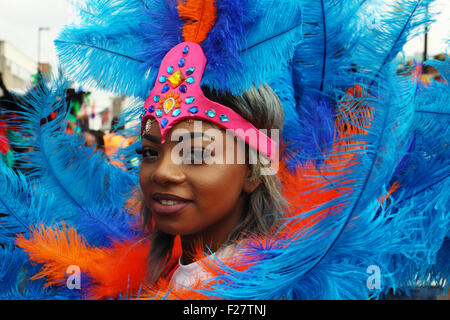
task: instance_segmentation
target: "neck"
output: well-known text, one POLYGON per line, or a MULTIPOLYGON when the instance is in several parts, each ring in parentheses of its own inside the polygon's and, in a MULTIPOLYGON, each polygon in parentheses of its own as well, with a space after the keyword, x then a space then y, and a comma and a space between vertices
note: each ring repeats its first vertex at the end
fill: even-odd
POLYGON ((183 265, 189 264, 195 261, 198 257, 203 255, 206 251, 207 254, 216 252, 220 247, 226 243, 229 235, 238 224, 244 211, 244 206, 246 198, 243 194, 239 199, 236 207, 234 207, 233 212, 225 216, 225 217, 206 229, 198 233, 189 235, 182 235, 181 238, 182 253, 181 260, 183 265))
POLYGON ((182 255, 181 258, 182 264, 185 265, 189 264, 193 262, 200 256, 204 253, 216 252, 227 239, 223 236, 219 237, 207 237, 202 234, 191 235, 181 236, 182 255))

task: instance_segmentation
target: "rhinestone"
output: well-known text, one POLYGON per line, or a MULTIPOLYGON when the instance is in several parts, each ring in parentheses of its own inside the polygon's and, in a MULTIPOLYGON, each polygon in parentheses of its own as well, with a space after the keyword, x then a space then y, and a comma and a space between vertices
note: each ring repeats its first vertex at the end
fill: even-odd
POLYGON ((165 84, 163 88, 162 89, 162 93, 166 93, 170 88, 169 84, 165 84))
POLYGON ((183 50, 183 54, 188 54, 189 52, 189 46, 185 46, 183 50))
POLYGON ((198 107, 192 107, 188 109, 189 112, 193 114, 194 114, 198 113, 199 109, 198 111, 198 107))
POLYGON ((211 110, 213 109, 206 111, 206 115, 211 118, 215 117, 216 113, 215 110, 211 110))
POLYGON ((190 84, 191 84, 195 83, 195 78, 194 77, 190 77, 186 79, 186 82, 190 84))
POLYGON ((184 76, 180 70, 179 70, 172 75, 168 79, 173 89, 174 89, 181 85, 185 79, 184 76))
POLYGON ((162 109, 157 109, 156 112, 157 117, 162 117, 163 116, 163 112, 162 109))
POLYGON ((176 117, 181 114, 181 112, 180 108, 175 109, 172 113, 172 116, 175 117, 176 117))
POLYGON ((189 97, 185 99, 185 103, 188 104, 192 104, 194 102, 195 98, 196 97, 189 97))
POLYGON ((193 74, 195 70, 195 68, 190 68, 186 70, 186 74, 189 76, 193 74))
POLYGON ((165 117, 163 120, 162 118, 161 125, 162 129, 163 128, 167 126, 168 122, 168 121, 165 117))
POLYGON ((159 78, 159 82, 161 83, 165 83, 163 82, 167 81, 167 77, 166 76, 162 76, 159 78))
POLYGON ((172 66, 168 66, 167 70, 168 74, 172 74, 174 72, 174 68, 172 66))
POLYGON ((181 58, 178 63, 179 68, 180 67, 184 67, 185 63, 185 58, 181 58))
POLYGON ((156 103, 159 102, 160 98, 160 96, 159 95, 155 95, 153 99, 155 103, 156 101, 156 103))
POLYGON ((228 122, 229 120, 229 119, 226 115, 222 114, 221 116, 220 114, 220 118, 221 122, 228 122))
POLYGON ((169 98, 164 102, 163 107, 166 114, 170 114, 169 113, 176 104, 176 102, 174 98, 172 97, 170 98, 169 98))
POLYGON ((179 92, 186 93, 187 92, 187 88, 186 85, 181 85, 179 89, 181 91, 179 92))
POLYGON ((150 133, 152 124, 152 120, 150 119, 149 118, 146 122, 145 130, 145 134, 146 132, 147 134, 150 133))
POLYGON ((150 106, 148 109, 149 114, 150 113, 153 113, 154 111, 154 106, 150 106))

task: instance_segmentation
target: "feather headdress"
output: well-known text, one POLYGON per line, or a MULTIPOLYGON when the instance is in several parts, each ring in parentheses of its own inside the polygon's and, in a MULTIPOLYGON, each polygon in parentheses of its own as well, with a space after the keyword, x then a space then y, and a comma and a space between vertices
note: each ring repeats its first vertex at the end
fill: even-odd
MULTIPOLYGON (((81 294, 90 298, 129 297, 152 298, 297 299, 356 299, 379 298, 389 291, 402 292, 420 282, 425 285, 434 282, 448 287, 449 226, 448 169, 448 121, 441 120, 448 115, 448 82, 433 82, 424 88, 415 76, 397 75, 396 57, 406 41, 429 23, 432 17, 423 14, 432 1, 397 0, 395 7, 377 1, 309 0, 263 0, 249 1, 227 0, 155 0, 123 0, 111 1, 87 0, 80 8, 80 25, 67 27, 55 41, 63 68, 78 81, 145 99, 157 76, 158 68, 165 54, 178 43, 189 41, 200 43, 208 59, 202 84, 218 90, 240 93, 252 86, 269 83, 282 101, 285 113, 279 177, 290 208, 282 215, 280 229, 265 237, 250 235, 238 243, 232 260, 220 260, 212 254, 200 262, 211 275, 209 281, 183 291, 169 292, 164 278, 156 288, 146 288, 144 278, 148 242, 139 238, 134 218, 123 208, 137 181, 136 171, 117 171, 71 137, 62 134, 63 116, 41 126, 40 120, 58 105, 52 90, 36 95, 31 104, 37 106, 27 114, 32 126, 27 129, 34 152, 27 165, 32 171, 24 178, 15 179, 2 167, 5 177, 19 186, 0 189, 0 193, 12 193, 19 199, 28 199, 26 193, 37 195, 38 210, 45 218, 47 209, 53 205, 52 194, 60 197, 62 204, 82 217, 63 216, 69 226, 49 219, 28 219, 29 212, 14 201, 0 201, 0 207, 9 209, 4 236, 20 231, 17 243, 35 263, 45 264, 39 271, 31 269, 37 280, 56 285, 64 281, 67 264, 80 264, 88 284, 81 294), (369 287, 366 282, 371 266, 381 270, 381 286, 369 287), (375 13, 377 28, 367 21, 367 9, 375 13), (43 193, 30 192, 29 184, 45 189, 43 193), (90 195, 79 193, 81 184, 86 185, 90 195), (35 225, 28 233, 25 227, 27 223, 35 225), (77 251, 65 250, 72 244, 77 251), (121 263, 129 257, 134 263, 121 263)), ((8 248, 1 252, 20 265, 26 256, 22 250, 8 248)), ((0 262, 0 281, 15 273, 20 269, 0 262)), ((440 65, 442 77, 448 81, 448 60, 440 65)), ((4 296, 14 295, 16 288, 8 283, 4 296)), ((173 258, 179 257, 179 246, 175 246, 173 258)), ((139 111, 132 109, 127 115, 137 115, 139 111)))

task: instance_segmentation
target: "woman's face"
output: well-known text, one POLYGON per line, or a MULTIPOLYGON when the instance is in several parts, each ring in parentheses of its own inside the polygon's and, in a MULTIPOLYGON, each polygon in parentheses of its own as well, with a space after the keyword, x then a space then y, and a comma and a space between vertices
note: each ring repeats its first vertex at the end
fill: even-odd
MULTIPOLYGON (((214 129, 223 133, 219 136, 213 136, 214 140, 223 146, 222 153, 219 157, 225 157, 227 151, 235 153, 239 145, 231 135, 225 134, 225 130, 219 128, 211 123, 199 121, 182 121, 174 126, 166 137, 165 142, 161 144, 161 136, 158 124, 153 119, 151 129, 145 133, 142 139, 142 162, 140 170, 140 184, 148 207, 159 230, 172 235, 195 235, 200 234, 206 237, 228 234, 238 222, 245 207, 246 195, 256 188, 257 184, 248 179, 250 171, 248 164, 239 164, 235 161, 229 161, 225 164, 214 163, 210 164, 201 161, 208 160, 201 155, 209 145, 210 149, 213 142, 202 136, 209 129, 214 129), (184 132, 186 137, 181 141, 172 141, 180 132, 184 132), (181 146, 185 147, 183 151, 179 152, 181 146), (194 160, 201 162, 195 165, 194 160), (232 145, 234 150, 229 151, 232 145)), ((210 156, 217 156, 221 153, 218 148, 210 156)))

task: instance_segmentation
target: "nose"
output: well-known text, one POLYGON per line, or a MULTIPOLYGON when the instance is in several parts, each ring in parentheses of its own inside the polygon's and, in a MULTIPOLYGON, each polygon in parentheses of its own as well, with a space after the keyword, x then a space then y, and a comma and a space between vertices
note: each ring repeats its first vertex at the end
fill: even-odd
POLYGON ((181 165, 174 162, 171 157, 171 152, 165 152, 161 157, 159 162, 152 175, 152 181, 157 184, 163 186, 174 184, 180 184, 182 183, 187 179, 182 169, 181 165))

